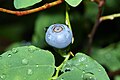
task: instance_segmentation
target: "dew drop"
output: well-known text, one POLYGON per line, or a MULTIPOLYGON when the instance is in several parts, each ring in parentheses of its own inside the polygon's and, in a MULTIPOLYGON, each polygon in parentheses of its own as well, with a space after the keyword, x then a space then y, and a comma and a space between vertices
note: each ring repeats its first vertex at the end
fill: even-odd
POLYGON ((62 77, 61 80, 64 80, 62 77))
POLYGON ((98 70, 100 72, 102 70, 100 66, 98 70))
POLYGON ((22 65, 23 64, 27 65, 28 64, 28 60, 27 59, 23 59, 22 61, 22 65))
POLYGON ((37 67, 39 67, 38 63, 36 66, 37 67))
POLYGON ((32 69, 28 69, 28 75, 32 75, 33 73, 32 69))
POLYGON ((88 65, 85 65, 85 67, 88 67, 88 65))
POLYGON ((78 62, 81 62, 85 60, 87 58, 83 57, 79 59, 78 62))
POLYGON ((84 74, 85 72, 86 71, 81 72, 84 74))
POLYGON ((27 50, 32 53, 34 52, 34 50, 30 48, 27 50))
POLYGON ((12 54, 13 52, 14 54, 18 52, 19 51, 15 48, 13 48, 12 50, 12 54))
POLYGON ((31 54, 32 53, 37 50, 39 50, 37 48, 33 46, 29 46, 28 50, 31 54))
POLYGON ((4 80, 6 76, 5 74, 2 74, 0 77, 2 80, 4 80))
POLYGON ((8 57, 11 57, 13 55, 9 54, 8 53, 8 57))
POLYGON ((100 72, 102 70, 99 69, 98 71, 100 72))
POLYGON ((66 72, 71 71, 71 69, 70 68, 66 68, 65 71, 66 72))
POLYGON ((94 74, 87 72, 89 73, 85 73, 83 76, 83 80, 96 80, 96 78, 94 74))

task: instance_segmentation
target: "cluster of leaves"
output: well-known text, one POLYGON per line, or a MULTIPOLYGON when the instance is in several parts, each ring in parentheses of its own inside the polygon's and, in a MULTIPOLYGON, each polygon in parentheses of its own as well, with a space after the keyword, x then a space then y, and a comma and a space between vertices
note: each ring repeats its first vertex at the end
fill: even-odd
MULTIPOLYGON (((55 61, 54 57, 52 53, 46 50, 43 50, 33 46, 24 46, 22 47, 18 47, 8 51, 4 53, 0 56, 0 64, 3 66, 0 66, 0 79, 3 80, 36 80, 51 80, 54 73, 56 67, 55 66, 55 61)), ((57 76, 57 80, 91 80, 99 80, 97 79, 105 80, 109 80, 109 79, 105 71, 101 65, 99 64, 94 60, 82 53, 77 53, 75 57, 74 58, 67 61, 64 65, 61 70, 61 72, 63 72, 58 78, 57 76)))
MULTIPOLYGON (((57 23, 65 23, 65 10, 66 8, 64 3, 62 4, 57 6, 49 9, 42 12, 26 16, 27 17, 18 18, 17 16, 17 19, 22 19, 16 23, 14 23, 10 26, 11 25, 6 25, 7 29, 5 28, 4 30, 4 25, 1 25, 2 29, 1 27, 0 33, 2 36, 6 36, 13 41, 18 41, 23 40, 21 36, 22 36, 24 32, 27 32, 28 28, 31 28, 31 23, 33 27, 35 23, 34 35, 33 33, 31 43, 35 46, 24 46, 27 45, 32 45, 29 43, 22 42, 17 42, 13 44, 7 48, 8 51, 4 53, 0 56, 0 64, 3 66, 0 66, 0 80, 28 80, 49 80, 53 78, 54 74, 56 74, 55 69, 57 70, 57 68, 55 65, 55 58, 57 58, 53 56, 54 52, 52 53, 48 51, 43 49, 47 47, 50 48, 46 43, 44 39, 45 33, 45 29, 52 24, 57 23), (12 48, 14 47, 18 47, 19 48, 12 48), (7 34, 5 33, 11 33, 9 34, 5 35, 7 34), (36 46, 40 48, 38 48, 34 47, 36 46)), ((112 45, 105 48, 102 48, 94 49, 92 54, 91 55, 95 60, 92 59, 88 56, 82 53, 76 53, 76 55, 71 59, 65 62, 62 68, 61 70, 60 68, 61 74, 55 79, 60 80, 99 80, 97 79, 104 80, 109 80, 108 76, 103 68, 100 64, 104 65, 110 71, 115 71, 120 69, 119 52, 120 46, 118 45, 116 46, 112 45), (96 59, 99 63, 95 62, 96 59)), ((86 37, 85 37, 94 21, 97 13, 97 6, 95 3, 85 0, 87 1, 83 1, 84 6, 84 13, 80 13, 81 9, 79 9, 75 8, 75 9, 71 8, 70 14, 70 18, 73 31, 75 40, 73 46, 73 51, 77 52, 81 50, 79 48, 81 44, 84 47, 86 37)), ((27 0, 23 1, 19 0, 14 0, 14 7, 17 9, 27 8, 34 5, 40 3, 38 2, 42 2, 42 0, 33 0, 29 1, 27 0)), ((118 0, 107 0, 105 6, 107 6, 108 10, 108 11, 115 10, 114 8, 113 8, 109 10, 109 8, 115 6, 115 8, 120 6, 115 5, 120 1, 118 0)), ((78 6, 82 1, 83 0, 65 0, 66 3, 73 7, 80 7, 82 6, 78 6)), ((103 38, 99 40, 97 40, 97 41, 103 44, 104 44, 104 39, 103 38)), ((120 78, 120 77, 116 75, 115 80, 119 80, 120 78)), ((13 18, 13 22, 17 20, 13 16, 10 18, 13 18)), ((113 40, 107 39, 111 42, 113 40)), ((7 17, 8 21, 9 23, 9 19, 7 17)), ((106 9, 105 7, 105 11, 107 11, 106 9)), ((108 41, 105 42, 106 44, 108 41)), ((111 12, 107 13, 108 14, 111 12)), ((110 37, 111 39, 111 34, 110 37)))

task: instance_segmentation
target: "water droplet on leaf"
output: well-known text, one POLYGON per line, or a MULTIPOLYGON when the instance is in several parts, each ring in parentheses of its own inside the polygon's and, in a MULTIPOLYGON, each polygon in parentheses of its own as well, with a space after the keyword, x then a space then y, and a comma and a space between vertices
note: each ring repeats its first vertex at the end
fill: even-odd
POLYGON ((22 62, 22 64, 26 64, 24 65, 28 64, 28 60, 27 59, 23 59, 22 62))
POLYGON ((13 52, 14 54, 18 52, 19 51, 15 48, 13 48, 12 50, 12 54, 13 52))
POLYGON ((101 69, 101 68, 99 68, 98 70, 100 73, 101 69))
POLYGON ((7 75, 3 74, 0 76, 0 79, 4 80, 6 76, 7 75))
POLYGON ((88 65, 85 65, 85 67, 88 67, 88 65))
POLYGON ((81 62, 85 60, 87 58, 83 57, 79 59, 78 62, 81 62))
POLYGON ((85 71, 81 72, 84 73, 85 73, 85 71))
POLYGON ((32 69, 28 69, 28 73, 29 75, 33 74, 33 73, 32 69))
POLYGON ((89 73, 85 73, 83 76, 83 80, 96 80, 96 78, 94 74, 87 72, 89 73))
POLYGON ((37 48, 33 46, 29 46, 28 51, 32 53, 37 50, 39 50, 37 48))
POLYGON ((64 80, 62 77, 61 80, 64 80))
POLYGON ((99 69, 98 71, 100 72, 102 70, 99 69))
POLYGON ((38 63, 36 66, 37 67, 39 67, 38 63))
POLYGON ((32 53, 35 51, 30 48, 27 50, 32 53))
POLYGON ((8 57, 11 57, 13 55, 9 54, 8 53, 8 57))
POLYGON ((70 68, 66 68, 65 71, 66 72, 71 71, 71 69, 70 68))

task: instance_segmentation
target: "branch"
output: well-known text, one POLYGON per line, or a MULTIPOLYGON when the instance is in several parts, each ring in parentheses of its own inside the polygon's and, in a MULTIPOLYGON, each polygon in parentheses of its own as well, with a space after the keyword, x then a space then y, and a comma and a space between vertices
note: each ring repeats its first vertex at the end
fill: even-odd
POLYGON ((100 24, 100 18, 102 14, 102 6, 104 5, 105 1, 106 0, 91 0, 97 3, 98 5, 98 12, 96 20, 94 25, 91 31, 88 35, 88 39, 89 37, 88 42, 88 47, 87 54, 90 55, 92 47, 92 44, 94 36, 99 24, 100 24))
POLYGON ((19 16, 21 16, 29 14, 43 10, 44 10, 51 7, 62 3, 64 0, 59 0, 49 3, 44 4, 44 5, 37 8, 32 9, 23 11, 15 11, 7 9, 1 8, 0 9, 1 12, 4 12, 12 14, 19 16))
POLYGON ((115 18, 120 17, 120 13, 116 14, 114 14, 106 16, 102 16, 100 19, 100 21, 109 20, 113 20, 115 18))
POLYGON ((52 80, 56 80, 58 76, 60 71, 63 66, 68 60, 70 58, 71 54, 74 54, 71 52, 69 52, 62 63, 57 67, 56 68, 56 72, 55 76, 52 77, 52 80))

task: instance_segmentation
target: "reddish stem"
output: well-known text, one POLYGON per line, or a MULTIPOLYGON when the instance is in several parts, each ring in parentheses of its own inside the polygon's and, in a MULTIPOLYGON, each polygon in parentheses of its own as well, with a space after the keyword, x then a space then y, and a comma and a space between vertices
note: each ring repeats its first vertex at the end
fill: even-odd
POLYGON ((19 16, 21 16, 29 14, 43 10, 44 10, 51 7, 62 3, 64 0, 59 0, 49 3, 44 4, 44 5, 37 8, 32 9, 23 11, 15 11, 7 9, 1 8, 0 9, 1 12, 4 12, 12 14, 19 16))
POLYGON ((87 54, 90 55, 92 48, 93 39, 99 24, 100 24, 101 20, 100 22, 100 18, 102 14, 102 6, 104 5, 105 1, 106 0, 91 0, 93 1, 97 3, 98 3, 98 12, 96 20, 91 32, 88 34, 89 41, 88 42, 88 47, 87 54))

